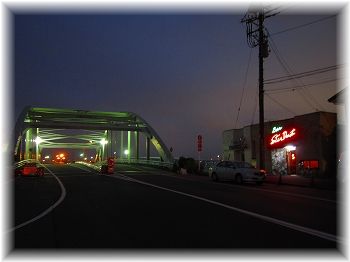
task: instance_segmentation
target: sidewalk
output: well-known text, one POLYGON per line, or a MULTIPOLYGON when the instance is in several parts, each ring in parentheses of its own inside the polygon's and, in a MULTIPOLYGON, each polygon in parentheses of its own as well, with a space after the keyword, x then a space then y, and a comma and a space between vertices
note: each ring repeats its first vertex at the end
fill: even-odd
POLYGON ((298 175, 289 175, 281 176, 281 177, 277 175, 267 175, 265 181, 267 183, 297 186, 306 187, 318 188, 321 189, 336 190, 336 181, 331 179, 323 178, 316 178, 306 177, 298 175))

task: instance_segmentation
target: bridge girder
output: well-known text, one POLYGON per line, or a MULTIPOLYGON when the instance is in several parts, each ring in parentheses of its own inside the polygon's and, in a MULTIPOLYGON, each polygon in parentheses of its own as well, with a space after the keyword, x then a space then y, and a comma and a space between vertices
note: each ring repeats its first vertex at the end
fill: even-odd
MULTIPOLYGON (((168 162, 172 162, 173 158, 171 153, 154 129, 142 118, 137 114, 130 112, 104 112, 83 110, 65 109, 50 108, 26 107, 22 112, 16 122, 15 131, 15 136, 16 140, 15 147, 15 153, 18 154, 19 150, 19 142, 27 129, 40 128, 61 129, 74 130, 72 129, 89 130, 100 130, 123 131, 137 131, 143 133, 154 145, 161 159, 168 162)), ((55 146, 54 144, 47 144, 46 146, 51 148, 55 146)), ((83 146, 83 144, 81 144, 76 147, 83 146)))

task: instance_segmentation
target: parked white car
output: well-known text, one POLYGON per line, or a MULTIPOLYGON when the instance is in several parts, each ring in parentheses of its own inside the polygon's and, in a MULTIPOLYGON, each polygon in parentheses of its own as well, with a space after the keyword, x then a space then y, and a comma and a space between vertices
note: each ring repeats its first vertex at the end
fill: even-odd
POLYGON ((255 167, 250 164, 245 162, 233 161, 221 161, 216 165, 209 170, 209 175, 213 181, 228 180, 235 181, 238 185, 247 182, 254 182, 258 184, 262 184, 264 182, 266 174, 265 171, 256 169, 255 167))

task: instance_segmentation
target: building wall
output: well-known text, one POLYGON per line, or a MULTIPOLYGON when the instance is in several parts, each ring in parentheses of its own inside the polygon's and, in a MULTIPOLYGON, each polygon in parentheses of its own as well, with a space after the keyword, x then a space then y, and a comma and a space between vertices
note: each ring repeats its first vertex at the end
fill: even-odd
MULTIPOLYGON (((265 168, 270 174, 272 171, 272 164, 271 149, 266 138, 271 134, 274 126, 290 127, 292 126, 296 128, 298 133, 298 139, 291 143, 296 146, 296 162, 303 160, 319 160, 319 176, 335 176, 336 151, 336 136, 337 116, 335 113, 321 112, 316 112, 282 120, 266 122, 265 125, 265 168)), ((231 149, 234 144, 240 137, 244 137, 247 145, 244 149, 244 157, 245 161, 259 167, 259 124, 248 126, 241 129, 227 130, 223 132, 224 156, 224 160, 242 160, 238 149, 231 149)))

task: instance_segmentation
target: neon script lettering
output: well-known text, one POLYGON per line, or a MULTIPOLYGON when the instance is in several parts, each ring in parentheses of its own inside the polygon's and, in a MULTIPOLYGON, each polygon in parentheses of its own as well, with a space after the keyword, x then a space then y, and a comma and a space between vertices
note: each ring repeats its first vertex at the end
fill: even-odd
POLYGON ((286 131, 284 131, 280 133, 273 135, 271 139, 270 145, 284 141, 284 140, 292 137, 296 135, 296 130, 294 127, 289 133, 286 131))
POLYGON ((273 127, 272 132, 273 133, 275 133, 283 129, 281 128, 283 127, 273 127))

